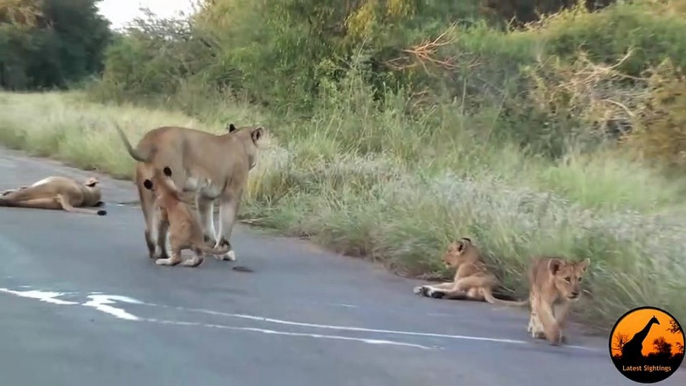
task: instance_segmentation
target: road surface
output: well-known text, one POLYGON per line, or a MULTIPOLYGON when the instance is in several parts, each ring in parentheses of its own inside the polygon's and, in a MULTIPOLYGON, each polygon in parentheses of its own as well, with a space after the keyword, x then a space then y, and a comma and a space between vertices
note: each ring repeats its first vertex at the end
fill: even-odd
MULTIPOLYGON (((570 346, 554 347, 527 338, 527 312, 480 303, 428 299, 413 295, 412 288, 418 281, 399 278, 368 262, 325 252, 303 241, 269 236, 239 225, 232 239, 239 261, 219 262, 210 257, 197 269, 158 267, 148 257, 143 238, 144 222, 138 206, 116 204, 137 199, 133 184, 101 177, 108 216, 103 217, 45 210, 0 208, 0 247, 3 252, 0 276, 0 372, 4 385, 178 385, 371 385, 465 385, 469 386, 626 385, 632 384, 616 371, 609 358, 606 339, 572 334, 570 346), (253 274, 230 270, 236 263, 254 269, 253 274)), ((28 157, 0 148, 0 190, 25 185, 54 174, 80 178, 90 174, 52 162, 28 157)), ((684 368, 661 384, 686 385, 684 368)))

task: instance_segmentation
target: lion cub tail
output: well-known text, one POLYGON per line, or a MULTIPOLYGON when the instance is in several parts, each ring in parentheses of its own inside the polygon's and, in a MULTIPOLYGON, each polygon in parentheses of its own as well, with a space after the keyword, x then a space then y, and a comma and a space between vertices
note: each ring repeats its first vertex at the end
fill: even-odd
POLYGON ((498 299, 494 297, 490 288, 484 288, 483 294, 486 301, 492 304, 497 304, 511 306, 524 306, 528 304, 530 300, 516 301, 510 301, 506 300, 498 299))
POLYGON ((220 255, 228 253, 230 250, 230 246, 228 245, 225 246, 220 248, 212 248, 207 246, 203 244, 199 244, 201 245, 198 245, 198 249, 207 254, 216 255, 220 255))

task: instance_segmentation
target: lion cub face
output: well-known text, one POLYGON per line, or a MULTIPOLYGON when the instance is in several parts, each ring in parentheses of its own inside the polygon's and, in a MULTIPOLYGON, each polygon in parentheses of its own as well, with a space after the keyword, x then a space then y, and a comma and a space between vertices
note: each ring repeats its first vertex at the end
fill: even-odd
POLYGON ((579 262, 572 262, 559 259, 551 259, 548 264, 548 268, 552 278, 555 288, 566 298, 572 301, 577 301, 580 297, 582 292, 581 285, 584 273, 585 273, 590 263, 590 259, 587 258, 579 262))
POLYGON ((467 261, 478 259, 478 251, 469 238, 463 238, 458 241, 451 243, 443 257, 443 261, 446 268, 455 268, 467 261))

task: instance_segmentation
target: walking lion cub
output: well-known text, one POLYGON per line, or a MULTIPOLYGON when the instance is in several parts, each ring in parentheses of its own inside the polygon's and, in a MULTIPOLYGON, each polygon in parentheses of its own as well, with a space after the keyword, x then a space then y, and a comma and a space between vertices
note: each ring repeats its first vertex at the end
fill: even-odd
POLYGON ((529 302, 531 303, 531 310, 529 324, 527 330, 534 339, 547 339, 552 346, 568 342, 562 331, 566 322, 568 312, 572 304, 578 301, 582 293, 581 283, 583 276, 590 264, 590 258, 575 262, 556 257, 537 257, 532 260, 528 274, 530 286, 529 302))

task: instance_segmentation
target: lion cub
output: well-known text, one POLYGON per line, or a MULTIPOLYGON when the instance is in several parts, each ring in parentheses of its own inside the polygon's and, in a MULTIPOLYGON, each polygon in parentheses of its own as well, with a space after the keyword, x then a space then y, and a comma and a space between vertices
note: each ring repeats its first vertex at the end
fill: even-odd
POLYGON ((489 271, 481 256, 479 251, 469 238, 463 238, 458 241, 451 243, 443 259, 444 263, 447 267, 457 268, 453 282, 434 285, 423 285, 414 288, 414 293, 433 298, 462 299, 486 301, 492 304, 498 304, 516 306, 526 305, 528 301, 515 302, 498 299, 493 296, 492 290, 499 282, 494 274, 489 271))
POLYGON ((530 286, 529 300, 531 304, 531 310, 529 324, 527 329, 532 338, 548 340, 550 344, 555 345, 568 342, 562 331, 566 320, 567 314, 572 303, 578 301, 582 294, 581 283, 584 274, 590 264, 591 259, 587 258, 579 262, 572 262, 565 259, 554 257, 539 257, 533 259, 528 273, 530 286))
POLYGON ((182 265, 188 267, 197 267, 204 261, 204 254, 221 255, 226 254, 229 250, 228 246, 218 249, 211 248, 205 245, 203 237, 203 231, 200 227, 199 220, 194 213, 180 197, 180 191, 171 180, 172 170, 168 167, 164 167, 163 171, 164 175, 158 170, 154 171, 152 179, 146 179, 143 183, 144 187, 154 192, 156 197, 156 204, 160 213, 160 221, 168 222, 167 236, 168 240, 167 249, 170 253, 169 258, 156 260, 156 265, 174 266, 182 262, 181 251, 185 249, 190 249, 194 252, 195 256, 189 260, 183 261, 182 265))

